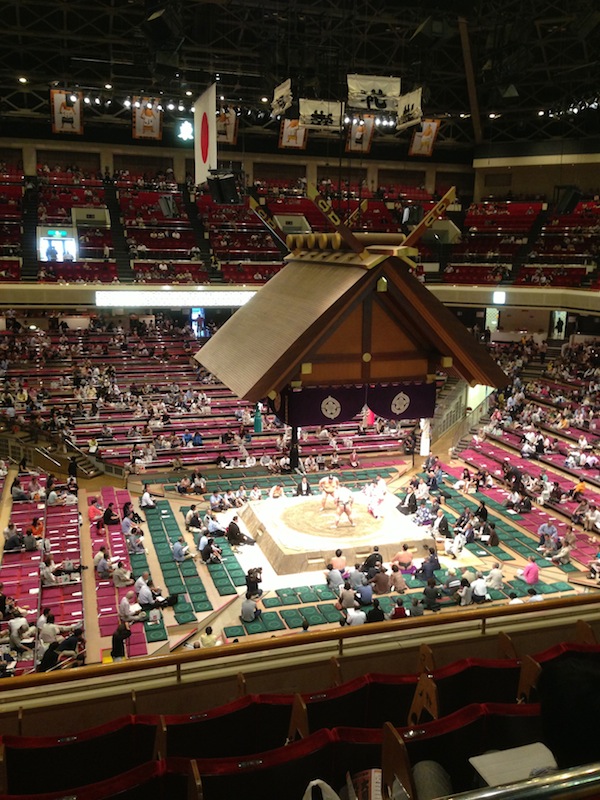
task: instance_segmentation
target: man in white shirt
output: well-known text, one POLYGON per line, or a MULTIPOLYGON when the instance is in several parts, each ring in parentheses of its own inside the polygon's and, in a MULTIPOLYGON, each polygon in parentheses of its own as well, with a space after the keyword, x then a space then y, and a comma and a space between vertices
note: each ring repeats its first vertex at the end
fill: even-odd
POLYGON ((366 624, 366 613, 361 609, 354 609, 351 608, 347 610, 346 625, 351 626, 356 626, 366 624))
POLYGON ((150 577, 149 572, 145 571, 137 578, 134 584, 134 590, 137 596, 138 595, 142 587, 146 585, 150 577))
POLYGON ((152 609, 162 607, 166 605, 166 600, 163 598, 159 599, 160 595, 154 590, 151 578, 147 583, 141 586, 138 596, 138 602, 142 608, 143 611, 148 611, 152 609))
POLYGON ((120 601, 118 609, 120 619, 126 622, 134 622, 139 621, 141 610, 137 610, 135 603, 135 593, 132 591, 128 591, 124 597, 120 601))
POLYGON ((472 596, 473 602, 479 604, 485 602, 488 587, 482 573, 478 571, 476 579, 472 582, 471 587, 473 592, 472 596))
POLYGON ((140 506, 143 508, 155 508, 156 506, 151 496, 147 483, 144 487, 144 491, 141 499, 140 506))
POLYGON ((515 604, 523 604, 523 599, 517 596, 516 593, 512 592, 508 594, 510 599, 508 604, 510 605, 515 604))

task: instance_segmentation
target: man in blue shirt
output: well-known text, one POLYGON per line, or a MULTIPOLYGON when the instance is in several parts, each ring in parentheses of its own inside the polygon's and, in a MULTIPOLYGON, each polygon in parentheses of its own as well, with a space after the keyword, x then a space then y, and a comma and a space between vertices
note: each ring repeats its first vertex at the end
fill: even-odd
POLYGON ((173 550, 173 557, 176 562, 181 563, 187 559, 191 559, 195 557, 194 555, 189 552, 189 547, 186 543, 185 545, 183 536, 180 536, 178 540, 174 543, 173 550))
POLYGON ((372 585, 368 584, 360 587, 357 591, 355 595, 357 600, 361 606, 366 606, 371 605, 373 597, 373 590, 372 585))

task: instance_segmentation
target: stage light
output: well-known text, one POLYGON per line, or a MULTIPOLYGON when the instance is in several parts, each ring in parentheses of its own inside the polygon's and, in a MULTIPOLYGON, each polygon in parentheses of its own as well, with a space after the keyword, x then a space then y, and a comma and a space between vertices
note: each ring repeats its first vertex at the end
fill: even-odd
POLYGON ((268 102, 268 98, 266 96, 262 96, 261 98, 261 102, 266 103, 268 102))
POLYGON ((108 107, 112 104, 112 100, 110 98, 105 101, 105 106, 108 107))
POLYGON ((140 108, 141 104, 139 100, 136 100, 134 104, 134 105, 136 108, 140 108))
POLYGON ((90 103, 91 105, 91 99, 87 96, 85 96, 84 99, 84 103, 89 105, 90 103))
POLYGON ((127 108, 130 108, 131 106, 131 100, 128 98, 127 98, 123 101, 123 105, 127 108))
POLYGON ((537 112, 539 117, 543 117, 545 115, 545 111, 541 110, 537 112))
POLYGON ((182 103, 179 103, 178 107, 178 111, 182 112, 184 111, 184 107, 182 103))
POLYGON ((74 103, 77 101, 77 97, 76 95, 72 93, 70 96, 70 101, 74 103))
POLYGON ((106 83, 105 85, 105 89, 109 90, 113 88, 112 84, 110 83, 106 83))
POLYGON ((173 111, 175 108, 175 106, 172 101, 167 104, 167 108, 169 111, 173 111))
POLYGON ((224 101, 225 99, 224 95, 220 95, 220 101, 224 101))
POLYGON ((153 107, 153 103, 149 101, 149 102, 146 103, 146 108, 148 109, 152 109, 153 107))
POLYGON ((99 97, 97 97, 94 99, 94 103, 97 105, 100 105, 101 101, 99 97))
POLYGON ((18 78, 19 83, 23 84, 27 84, 28 83, 28 79, 26 77, 22 76, 18 78))
POLYGON ((185 93, 187 97, 192 96, 192 91, 190 90, 187 90, 185 93))
POLYGON ((344 119, 344 123, 347 124, 351 123, 350 122, 350 118, 346 116, 344 119))
POLYGON ((493 293, 492 302, 495 304, 505 304, 506 300, 506 292, 502 291, 494 291, 493 293))
POLYGON ((375 125, 378 126, 382 123, 381 122, 380 118, 376 118, 375 121, 375 125))

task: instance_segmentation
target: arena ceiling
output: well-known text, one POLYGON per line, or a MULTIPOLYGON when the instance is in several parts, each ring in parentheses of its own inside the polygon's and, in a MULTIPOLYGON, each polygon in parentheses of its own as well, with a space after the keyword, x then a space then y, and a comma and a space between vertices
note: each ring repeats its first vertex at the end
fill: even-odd
MULTIPOLYGON (((481 142, 531 141, 547 138, 589 138, 599 134, 598 94, 600 90, 600 12, 597 0, 487 0, 483 2, 424 0, 261 0, 92 0, 0 0, 3 40, 0 50, 0 134, 7 135, 12 119, 49 119, 49 89, 54 86, 81 90, 90 97, 85 125, 129 125, 130 111, 122 105, 127 96, 142 93, 168 101, 189 111, 191 100, 218 76, 222 102, 239 107, 246 134, 275 138, 279 125, 267 113, 274 86, 291 75, 296 96, 344 100, 347 72, 401 76, 404 90, 423 86, 425 116, 443 119, 438 145, 468 147, 481 142), (164 9, 150 25, 147 18, 164 9)), ((393 144, 401 134, 388 131, 377 134, 393 144)))

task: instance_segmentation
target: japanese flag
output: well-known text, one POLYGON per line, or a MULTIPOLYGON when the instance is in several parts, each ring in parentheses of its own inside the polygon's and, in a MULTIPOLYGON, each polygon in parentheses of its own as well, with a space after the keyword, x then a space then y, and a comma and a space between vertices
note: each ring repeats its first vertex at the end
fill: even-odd
POLYGON ((195 181, 198 186, 205 183, 209 176, 209 170, 217 170, 217 129, 216 106, 216 84, 213 83, 196 101, 194 105, 194 144, 195 166, 195 181))

